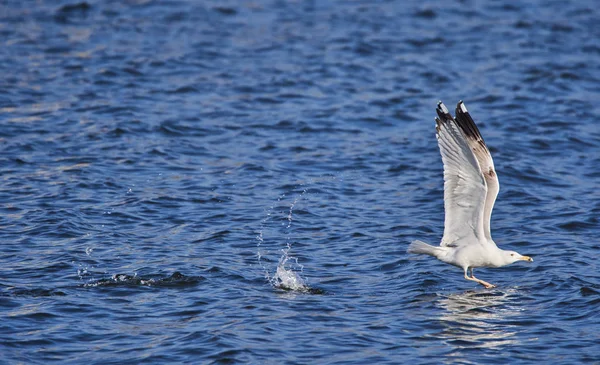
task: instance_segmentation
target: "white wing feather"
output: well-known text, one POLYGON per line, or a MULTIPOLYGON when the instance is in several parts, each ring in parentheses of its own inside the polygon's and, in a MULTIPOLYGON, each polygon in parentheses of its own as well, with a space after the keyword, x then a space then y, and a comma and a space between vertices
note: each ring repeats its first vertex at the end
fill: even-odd
POLYGON ((479 164, 480 170, 486 182, 487 190, 483 214, 483 224, 485 237, 489 240, 492 240, 490 228, 491 213, 499 191, 499 181, 494 166, 493 160, 489 151, 479 131, 468 111, 462 101, 458 103, 456 110, 456 122, 463 131, 470 148, 475 156, 479 164))
POLYGON ((471 150, 469 143, 459 126, 449 113, 444 104, 440 102, 437 109, 438 116, 436 120, 437 137, 444 167, 444 194, 445 220, 444 235, 442 239, 441 246, 468 244, 474 242, 486 241, 483 221, 486 198, 488 190, 477 158, 471 150))

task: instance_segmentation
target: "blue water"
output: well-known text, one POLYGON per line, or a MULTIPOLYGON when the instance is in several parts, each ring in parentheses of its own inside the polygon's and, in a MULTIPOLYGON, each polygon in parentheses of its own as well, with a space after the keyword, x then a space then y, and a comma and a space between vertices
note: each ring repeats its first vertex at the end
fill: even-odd
POLYGON ((600 361, 600 244, 600 126, 600 11, 595 1, 399 1, 395 2, 347 1, 32 1, 11 0, 0 3, 0 363, 14 364, 252 363, 257 364, 543 363, 564 364, 600 361), (433 120, 438 99, 452 105, 464 99, 493 154, 501 188, 492 219, 493 236, 500 247, 532 256, 535 262, 477 271, 477 276, 498 286, 490 291, 463 279, 461 270, 427 257, 409 256, 405 249, 414 238, 437 244, 443 232, 442 169, 433 120))

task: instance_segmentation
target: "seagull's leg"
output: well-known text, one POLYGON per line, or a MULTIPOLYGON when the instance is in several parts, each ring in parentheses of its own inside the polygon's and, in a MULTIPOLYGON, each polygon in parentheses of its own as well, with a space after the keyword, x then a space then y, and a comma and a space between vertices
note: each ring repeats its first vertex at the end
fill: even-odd
POLYGON ((495 287, 496 286, 485 281, 478 279, 474 277, 474 272, 472 267, 471 269, 471 275, 472 279, 473 279, 477 282, 484 286, 485 286, 486 289, 490 289, 495 287))
POLYGON ((482 285, 487 289, 490 289, 495 287, 496 286, 485 281, 475 278, 473 272, 473 268, 471 268, 471 277, 468 276, 468 268, 466 268, 464 272, 464 275, 465 279, 469 280, 474 281, 482 285))

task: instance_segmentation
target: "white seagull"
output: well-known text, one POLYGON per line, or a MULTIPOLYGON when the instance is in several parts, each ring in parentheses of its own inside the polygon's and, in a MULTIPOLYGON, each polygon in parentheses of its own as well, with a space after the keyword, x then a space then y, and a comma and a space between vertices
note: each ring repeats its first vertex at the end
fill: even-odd
POLYGON ((440 101, 437 106, 436 133, 444 167, 444 198, 445 214, 444 233, 439 247, 417 240, 411 243, 408 249, 409 253, 430 255, 446 263, 462 268, 465 279, 477 282, 488 289, 496 286, 474 277, 473 269, 481 267, 501 267, 521 260, 532 262, 532 258, 515 252, 499 249, 492 239, 490 231, 490 217, 499 189, 499 183, 490 153, 477 127, 462 101, 456 107, 456 118, 452 117, 445 105, 440 101), (470 268, 471 276, 467 275, 470 268))

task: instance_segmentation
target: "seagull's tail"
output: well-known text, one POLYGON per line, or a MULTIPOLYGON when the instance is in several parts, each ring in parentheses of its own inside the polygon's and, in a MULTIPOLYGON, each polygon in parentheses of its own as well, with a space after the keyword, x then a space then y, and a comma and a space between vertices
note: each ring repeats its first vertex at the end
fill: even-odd
POLYGON ((417 254, 424 254, 432 256, 437 257, 441 248, 439 247, 432 246, 424 242, 419 240, 414 240, 409 246, 407 250, 408 253, 417 254))

